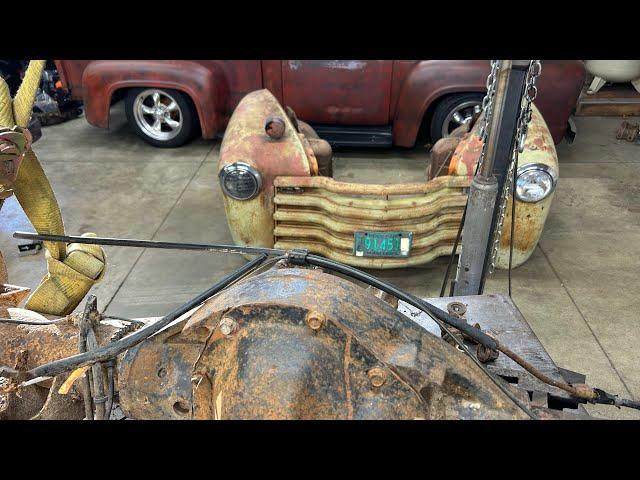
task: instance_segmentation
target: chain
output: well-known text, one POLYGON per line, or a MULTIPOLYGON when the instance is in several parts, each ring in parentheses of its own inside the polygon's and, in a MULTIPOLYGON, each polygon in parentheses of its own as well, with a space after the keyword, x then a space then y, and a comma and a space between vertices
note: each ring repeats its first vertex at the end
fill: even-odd
POLYGON ((511 160, 507 171, 502 194, 499 200, 498 220, 494 234, 490 262, 489 273, 493 273, 495 269, 495 264, 503 227, 506 211, 507 201, 513 186, 514 169, 518 159, 519 153, 523 152, 528 131, 528 125, 532 116, 532 104, 537 95, 537 91, 536 82, 541 73, 541 64, 540 60, 532 60, 527 73, 525 86, 521 100, 521 105, 520 114, 517 121, 516 134, 516 140, 512 151, 511 160))
MULTIPOLYGON (((497 74, 501 64, 501 60, 490 60, 490 71, 486 81, 487 91, 482 101, 482 111, 480 123, 479 136, 482 143, 482 147, 475 172, 477 173, 482 166, 485 156, 488 133, 488 128, 493 112, 493 103, 495 95, 497 74)), ((456 278, 459 278, 460 274, 460 262, 458 262, 456 274, 456 278)))
POLYGON ((480 138, 483 144, 477 167, 478 171, 480 169, 484 160, 486 148, 488 132, 488 127, 493 111, 493 103, 495 92, 497 75, 501 62, 498 60, 490 60, 491 69, 486 82, 487 92, 482 102, 482 121, 479 132, 480 138))

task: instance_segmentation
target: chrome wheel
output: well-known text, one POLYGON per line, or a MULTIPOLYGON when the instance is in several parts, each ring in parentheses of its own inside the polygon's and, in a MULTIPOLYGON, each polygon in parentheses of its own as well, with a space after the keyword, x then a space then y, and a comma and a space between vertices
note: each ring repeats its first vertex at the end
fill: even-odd
POLYGON ((147 135, 156 140, 165 141, 175 138, 180 132, 183 125, 183 113, 175 99, 165 91, 157 89, 147 89, 138 94, 134 100, 133 111, 135 121, 139 128, 147 135))
POLYGON ((442 137, 446 137, 454 130, 460 126, 469 123, 472 119, 474 113, 480 113, 481 109, 481 101, 470 100, 459 104, 451 110, 445 118, 445 120, 442 125, 442 137))

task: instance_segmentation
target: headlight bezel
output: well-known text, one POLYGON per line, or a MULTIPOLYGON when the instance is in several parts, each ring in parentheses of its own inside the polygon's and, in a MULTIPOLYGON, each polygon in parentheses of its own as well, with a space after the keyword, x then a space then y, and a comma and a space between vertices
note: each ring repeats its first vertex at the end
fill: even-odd
POLYGON ((524 203, 538 203, 549 197, 555 191, 558 176, 556 170, 552 167, 548 165, 540 163, 533 163, 531 164, 524 165, 518 168, 516 177, 515 194, 517 200, 524 203), (530 172, 542 172, 548 175, 551 180, 551 186, 542 198, 534 200, 523 198, 519 195, 517 185, 518 181, 522 175, 530 172))
POLYGON ((262 178, 259 172, 252 166, 245 162, 239 161, 226 165, 219 171, 219 180, 221 188, 224 194, 229 197, 239 201, 245 201, 253 199, 259 194, 262 189, 262 178), (235 195, 228 189, 225 183, 229 175, 239 173, 237 172, 248 174, 254 179, 254 186, 249 196, 244 197, 235 195))

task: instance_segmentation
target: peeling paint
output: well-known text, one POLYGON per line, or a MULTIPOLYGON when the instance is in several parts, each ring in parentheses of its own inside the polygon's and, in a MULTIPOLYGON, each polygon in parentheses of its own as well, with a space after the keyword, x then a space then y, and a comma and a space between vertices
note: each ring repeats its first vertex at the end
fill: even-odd
POLYGON ((349 114, 360 113, 364 112, 364 108, 360 107, 340 107, 335 105, 331 105, 326 108, 326 112, 332 115, 341 114, 349 114))
POLYGON ((363 70, 367 65, 367 61, 349 60, 331 60, 323 62, 326 67, 334 69, 341 69, 354 71, 359 70, 363 70))

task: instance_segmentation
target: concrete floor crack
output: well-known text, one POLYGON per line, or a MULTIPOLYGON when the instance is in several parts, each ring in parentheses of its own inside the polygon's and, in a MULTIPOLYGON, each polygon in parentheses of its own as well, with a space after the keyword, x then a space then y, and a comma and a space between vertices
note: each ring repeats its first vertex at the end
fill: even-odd
MULTIPOLYGON (((202 168, 208 156, 215 149, 215 143, 204 155, 201 161, 194 170, 193 175, 188 179, 180 193, 177 197, 176 200, 159 223, 158 226, 153 233, 150 240, 155 240, 157 235, 177 205, 183 197, 190 184, 192 183, 202 168)), ((109 299, 104 308, 105 314, 112 302, 116 297, 143 255, 147 250, 145 247, 139 254, 114 292, 109 299)))
POLYGON ((547 254, 539 243, 537 248, 539 248, 545 259, 567 295, 579 314, 581 319, 583 320, 589 331, 600 348, 611 367, 618 377, 630 398, 635 399, 635 397, 626 383, 602 344, 589 323, 586 317, 578 305, 573 296, 562 279, 550 260, 547 254))

